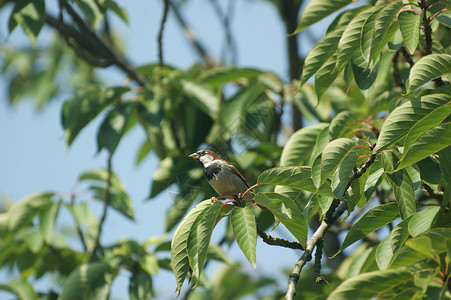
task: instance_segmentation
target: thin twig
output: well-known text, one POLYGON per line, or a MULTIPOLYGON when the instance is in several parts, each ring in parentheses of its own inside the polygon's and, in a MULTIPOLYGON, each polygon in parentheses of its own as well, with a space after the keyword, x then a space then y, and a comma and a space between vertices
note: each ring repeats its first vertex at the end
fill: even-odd
POLYGON ((96 237, 93 249, 91 255, 90 260, 93 260, 97 251, 97 250, 100 246, 100 239, 104 222, 106 218, 108 209, 110 203, 111 195, 110 191, 112 183, 112 154, 109 154, 107 161, 107 176, 105 192, 104 197, 104 203, 102 215, 100 220, 98 224, 97 236, 96 237))
MULTIPOLYGON (((76 225, 76 230, 80 240, 83 247, 84 252, 87 253, 87 245, 82 231, 80 225, 77 221, 75 217, 74 215, 74 217, 76 225)), ((75 194, 72 192, 70 196, 70 203, 73 208, 75 204, 75 194)))
POLYGON ((273 237, 270 235, 266 233, 259 228, 257 226, 257 232, 264 242, 268 244, 268 245, 279 246, 292 249, 299 250, 304 250, 304 248, 300 243, 286 240, 284 239, 273 237))
POLYGON ((422 185, 425 189, 429 195, 431 197, 441 201, 443 200, 444 193, 441 191, 436 191, 431 187, 427 184, 423 182, 422 181, 422 185))
POLYGON ((163 15, 161 20, 160 27, 158 35, 158 49, 159 65, 161 68, 164 64, 163 55, 163 35, 166 19, 167 21, 167 17, 169 9, 169 5, 168 0, 164 0, 163 3, 164 4, 163 11, 163 15))

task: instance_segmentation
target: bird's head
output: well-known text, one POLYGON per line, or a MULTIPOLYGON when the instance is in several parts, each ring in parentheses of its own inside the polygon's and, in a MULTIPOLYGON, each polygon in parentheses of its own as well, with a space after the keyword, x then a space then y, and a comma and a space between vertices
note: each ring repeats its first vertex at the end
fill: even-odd
POLYGON ((220 160, 220 158, 213 152, 209 150, 200 150, 190 155, 189 156, 189 157, 198 161, 201 165, 205 165, 215 160, 220 160))

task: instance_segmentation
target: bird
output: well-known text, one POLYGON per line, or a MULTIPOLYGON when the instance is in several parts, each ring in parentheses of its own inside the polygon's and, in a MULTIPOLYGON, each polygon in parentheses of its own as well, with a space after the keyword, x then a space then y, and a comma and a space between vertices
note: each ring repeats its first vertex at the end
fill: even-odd
MULTIPOLYGON (((208 182, 215 191, 219 194, 219 198, 234 199, 240 204, 242 196, 250 187, 243 175, 231 164, 225 160, 222 159, 212 151, 208 150, 200 150, 187 156, 197 161, 203 169, 203 173, 208 182)), ((246 193, 243 199, 250 200, 255 196, 251 189, 250 191, 246 193)))

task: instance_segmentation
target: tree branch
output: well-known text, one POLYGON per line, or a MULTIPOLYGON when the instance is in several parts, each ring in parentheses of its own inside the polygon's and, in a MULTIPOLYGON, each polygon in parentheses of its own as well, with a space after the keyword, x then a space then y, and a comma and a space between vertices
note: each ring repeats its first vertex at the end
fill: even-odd
POLYGON ((110 191, 112 183, 112 154, 109 154, 107 161, 107 179, 104 197, 104 203, 102 215, 100 220, 98 224, 98 229, 97 234, 92 252, 90 258, 91 262, 92 261, 96 254, 97 250, 100 246, 100 239, 104 222, 106 218, 108 209, 110 203, 111 195, 110 191))
POLYGON ((431 187, 427 184, 423 182, 422 181, 422 185, 425 189, 429 195, 431 197, 441 201, 443 200, 444 193, 441 191, 436 191, 431 187))
POLYGON ((160 27, 158 35, 158 52, 159 62, 159 66, 162 67, 164 63, 163 56, 163 35, 166 19, 167 21, 167 17, 169 9, 169 4, 168 0, 163 0, 164 7, 163 10, 163 15, 161 20, 160 27))
POLYGON ((273 237, 270 235, 266 233, 259 228, 257 226, 257 232, 264 242, 268 244, 268 245, 279 246, 292 249, 299 250, 304 250, 304 248, 300 243, 286 240, 284 239, 273 237))

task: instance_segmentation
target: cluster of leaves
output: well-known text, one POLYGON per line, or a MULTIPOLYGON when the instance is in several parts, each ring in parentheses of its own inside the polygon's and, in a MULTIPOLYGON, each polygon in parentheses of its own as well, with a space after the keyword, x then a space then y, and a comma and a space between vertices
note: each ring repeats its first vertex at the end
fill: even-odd
MULTIPOLYGON (((449 267, 451 253, 449 211, 451 192, 451 90, 448 82, 451 71, 449 5, 447 1, 422 1, 418 2, 380 1, 344 11, 334 19, 323 38, 315 45, 305 61, 298 91, 274 74, 253 69, 196 64, 185 70, 159 64, 149 64, 133 68, 120 56, 108 31, 107 13, 113 13, 127 23, 128 16, 114 1, 80 0, 59 2, 59 19, 46 13, 45 1, 0 1, 1 10, 11 4, 10 31, 19 25, 34 44, 44 24, 54 28, 61 36, 47 48, 18 52, 5 49, 3 72, 10 77, 9 94, 11 103, 30 95, 41 105, 58 93, 63 66, 76 70, 75 90, 62 107, 62 125, 67 146, 71 146, 81 132, 99 118, 101 123, 97 131, 97 149, 108 153, 107 169, 83 172, 78 181, 89 190, 88 197, 74 191, 68 196, 52 193, 33 194, 15 204, 0 216, 0 267, 19 271, 18 278, 0 287, 24 299, 50 298, 77 299, 108 299, 111 285, 122 269, 130 274, 129 291, 131 300, 153 297, 152 277, 162 268, 174 272, 179 292, 189 273, 194 286, 203 287, 192 292, 193 298, 224 299, 260 293, 268 285, 275 286, 274 278, 253 278, 241 272, 220 247, 210 243, 213 230, 220 220, 229 220, 223 240, 229 245, 236 241, 246 258, 256 267, 256 236, 261 236, 265 242, 298 249, 309 248, 308 226, 313 221, 331 216, 339 202, 347 204, 346 218, 329 230, 348 230, 338 252, 357 242, 363 241, 331 277, 329 287, 311 289, 305 285, 297 292, 302 296, 328 293, 331 299, 367 298, 396 295, 441 298, 449 296, 449 267), (130 220, 134 220, 132 201, 114 171, 111 161, 123 137, 137 126, 145 131, 147 137, 137 149, 137 165, 152 152, 161 162, 152 179, 149 194, 150 199, 170 189, 175 189, 174 205, 166 213, 166 232, 177 227, 171 242, 163 238, 151 238, 142 244, 130 239, 103 246, 100 239, 107 211, 114 209, 130 220), (241 206, 227 202, 204 200, 215 194, 202 177, 202 171, 186 156, 197 149, 211 147, 237 166, 252 183, 256 178, 255 199, 241 206), (115 64, 140 86, 105 87, 95 80, 93 68, 115 64), (304 120, 314 123, 289 135, 281 116, 295 108, 301 110, 304 120), (65 213, 73 217, 72 235, 80 241, 81 248, 77 250, 56 225, 65 213), (291 242, 266 236, 265 230, 281 223, 297 241, 291 242), (208 260, 217 260, 229 266, 210 282, 203 271, 208 260), (55 276, 57 288, 37 293, 31 282, 50 274, 55 276), (90 199, 100 200, 104 207, 100 219, 90 211, 90 199), (370 238, 373 233, 387 224, 391 232, 380 242, 370 238), (48 60, 38 53, 49 53, 48 60), (314 85, 308 82, 314 76, 314 85)), ((297 31, 302 30, 351 3, 352 1, 313 0, 305 7, 297 31)))
MULTIPOLYGON (((381 204, 370 209, 351 226, 338 252, 388 224, 392 227, 391 234, 378 244, 365 246, 364 254, 349 258, 352 268, 342 276, 347 279, 329 295, 330 299, 368 298, 401 293, 407 297, 420 296, 442 298, 449 294, 450 233, 449 206, 451 195, 450 166, 451 144, 451 89, 447 77, 451 72, 451 55, 444 50, 450 46, 441 44, 439 32, 449 30, 447 3, 428 1, 412 3, 378 1, 377 3, 348 10, 339 15, 330 25, 324 38, 315 45, 305 61, 299 92, 305 98, 312 92, 307 80, 315 75, 314 89, 319 102, 339 86, 357 102, 354 109, 339 111, 330 123, 322 123, 301 129, 291 136, 283 149, 278 167, 260 173, 255 187, 266 185, 278 185, 272 192, 258 192, 253 200, 242 207, 225 203, 203 201, 190 211, 177 228, 172 241, 172 266, 180 288, 190 269, 196 286, 201 274, 213 227, 227 215, 237 243, 254 268, 256 263, 255 249, 258 227, 258 207, 268 210, 305 248, 307 240, 307 225, 311 220, 333 212, 335 208, 334 201, 344 201, 347 205, 347 214, 343 221, 358 207, 365 210, 377 198, 381 204), (407 62, 399 69, 398 54, 403 54, 407 62), (428 88, 431 81, 435 82, 438 88, 428 88), (419 193, 420 188, 425 188, 428 194, 419 193), (392 222, 399 222, 393 229, 392 222)), ((311 1, 302 14, 297 30, 302 30, 346 5, 352 1, 311 1)))

